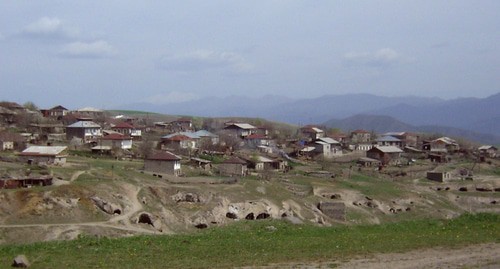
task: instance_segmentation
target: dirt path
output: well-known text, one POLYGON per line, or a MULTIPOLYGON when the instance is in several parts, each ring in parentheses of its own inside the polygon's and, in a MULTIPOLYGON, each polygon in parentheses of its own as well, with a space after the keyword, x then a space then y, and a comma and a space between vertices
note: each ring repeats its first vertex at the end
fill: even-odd
POLYGON ((70 180, 70 182, 72 182, 76 180, 79 176, 86 172, 87 171, 83 171, 81 170, 76 172, 72 175, 72 176, 70 180))
POLYGON ((487 269, 500 268, 500 244, 492 243, 485 244, 473 245, 455 249, 435 248, 409 251, 404 253, 394 253, 376 254, 361 258, 355 258, 345 261, 340 261, 336 260, 327 262, 315 263, 295 263, 273 264, 267 266, 253 267, 242 267, 247 269, 254 268, 266 269, 289 268, 317 269, 322 268, 355 269, 361 268, 380 269, 433 269, 446 268, 450 269, 459 268, 485 268, 487 269))

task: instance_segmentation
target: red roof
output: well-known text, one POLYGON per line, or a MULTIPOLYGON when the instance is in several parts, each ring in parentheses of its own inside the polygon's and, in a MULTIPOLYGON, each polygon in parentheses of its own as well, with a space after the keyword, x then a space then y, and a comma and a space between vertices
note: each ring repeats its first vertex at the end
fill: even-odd
POLYGON ((148 160, 152 160, 169 161, 178 161, 182 159, 176 155, 166 151, 161 151, 163 152, 158 152, 146 158, 148 160))
POLYGON ((248 139, 268 139, 267 136, 266 136, 262 134, 258 134, 256 133, 254 134, 249 135, 245 138, 248 139))
POLYGON ((133 129, 134 127, 134 126, 128 123, 124 122, 121 122, 117 123, 114 127, 113 125, 112 129, 118 128, 123 129, 133 129))

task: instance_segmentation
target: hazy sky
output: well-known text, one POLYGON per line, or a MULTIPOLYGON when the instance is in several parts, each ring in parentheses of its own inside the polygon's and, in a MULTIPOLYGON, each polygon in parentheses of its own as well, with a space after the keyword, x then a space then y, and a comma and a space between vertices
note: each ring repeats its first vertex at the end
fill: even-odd
POLYGON ((450 98, 475 96, 483 97, 500 92, 500 1, 458 0, 381 1, 327 0, 204 1, 67 1, 14 1, 0 0, 0 99, 21 102, 32 101, 44 108, 59 104, 72 108, 87 106, 110 108, 116 105, 146 101, 157 103, 175 102, 208 96, 226 96, 230 95, 261 96, 268 94, 284 95, 296 98, 316 97, 327 94, 366 93, 390 96, 414 95, 450 98))

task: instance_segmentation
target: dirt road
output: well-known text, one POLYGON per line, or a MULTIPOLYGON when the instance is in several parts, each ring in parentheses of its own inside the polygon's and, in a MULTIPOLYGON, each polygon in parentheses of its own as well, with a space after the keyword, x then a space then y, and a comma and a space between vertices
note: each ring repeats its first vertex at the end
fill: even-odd
POLYGON ((459 268, 485 268, 487 269, 500 268, 500 244, 491 243, 487 244, 472 245, 456 249, 435 248, 418 250, 402 253, 396 253, 376 254, 365 257, 354 258, 344 261, 333 261, 317 263, 295 263, 275 264, 259 267, 242 267, 248 269, 252 268, 269 269, 301 268, 306 269, 332 268, 347 269, 369 268, 374 269, 431 269, 446 268, 450 269, 459 268))

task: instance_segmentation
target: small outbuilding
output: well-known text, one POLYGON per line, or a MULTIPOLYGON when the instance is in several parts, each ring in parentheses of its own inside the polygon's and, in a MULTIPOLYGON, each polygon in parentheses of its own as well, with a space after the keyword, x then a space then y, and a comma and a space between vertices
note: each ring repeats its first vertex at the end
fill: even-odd
POLYGON ((219 170, 221 174, 221 175, 232 176, 243 176, 247 175, 248 171, 248 169, 247 162, 237 157, 232 157, 222 162, 219 166, 219 170))
POLYGON ((152 155, 147 157, 144 162, 144 170, 148 172, 178 176, 181 174, 181 162, 180 164, 181 159, 180 157, 170 152, 166 151, 161 151, 163 152, 158 152, 152 155))
POLYGON ((62 165, 66 163, 66 159, 67 155, 66 153, 67 147, 65 146, 31 146, 26 149, 20 153, 19 152, 19 157, 21 161, 29 164, 36 164, 41 163, 55 165, 62 165))
POLYGON ((448 172, 436 172, 431 171, 427 172, 427 179, 439 182, 443 182, 448 181, 451 179, 451 174, 448 172))

